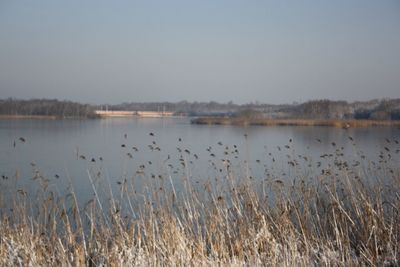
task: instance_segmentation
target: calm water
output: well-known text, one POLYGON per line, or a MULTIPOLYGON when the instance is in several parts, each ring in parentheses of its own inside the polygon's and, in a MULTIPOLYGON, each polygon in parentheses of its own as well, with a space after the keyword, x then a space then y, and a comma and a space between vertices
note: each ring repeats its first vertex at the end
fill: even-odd
POLYGON ((101 176, 115 188, 125 179, 136 179, 137 189, 151 181, 165 185, 174 183, 178 191, 185 177, 200 185, 226 175, 228 163, 229 170, 236 179, 250 177, 255 180, 276 179, 289 180, 299 175, 316 175, 334 163, 334 153, 342 153, 351 166, 357 165, 360 171, 373 161, 378 162, 380 153, 386 158, 391 166, 400 166, 399 153, 400 145, 394 141, 400 139, 400 128, 375 128, 343 129, 324 127, 248 127, 192 125, 187 118, 149 119, 138 118, 130 119, 118 119, 86 120, 0 120, 0 181, 2 194, 21 188, 29 191, 39 179, 33 178, 39 176, 44 177, 47 185, 60 193, 64 192, 70 182, 83 202, 92 197, 93 192, 89 178, 89 174, 96 184, 96 176, 101 176), (324 154, 332 154, 330 158, 320 158, 324 154), (21 136, 25 141, 20 140, 21 136))

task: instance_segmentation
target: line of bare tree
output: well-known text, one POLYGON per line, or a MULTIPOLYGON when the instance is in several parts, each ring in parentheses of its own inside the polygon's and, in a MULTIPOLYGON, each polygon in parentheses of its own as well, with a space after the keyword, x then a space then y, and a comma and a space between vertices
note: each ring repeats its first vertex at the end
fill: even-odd
POLYGON ((287 109, 289 116, 299 118, 326 119, 362 119, 385 120, 400 120, 400 99, 384 99, 382 100, 373 100, 369 101, 348 103, 345 101, 337 101, 323 100, 309 101, 294 107, 287 109))
POLYGON ((71 117, 82 118, 91 118, 96 117, 94 111, 95 111, 95 107, 91 105, 85 104, 69 101, 61 101, 54 99, 40 99, 22 100, 10 98, 6 99, 0 100, 0 115, 11 115, 54 116, 61 118, 67 118, 71 117))
POLYGON ((364 119, 387 120, 400 120, 400 99, 386 99, 366 101, 361 101, 349 103, 345 101, 314 100, 298 104, 299 103, 277 105, 254 103, 239 105, 232 102, 224 103, 219 103, 214 101, 208 102, 194 102, 182 101, 174 103, 170 102, 149 102, 151 103, 138 102, 124 103, 116 105, 93 105, 85 104, 69 101, 61 101, 54 99, 40 99, 22 100, 10 98, 0 100, 0 115, 29 115, 56 116, 61 118, 74 117, 92 118, 96 117, 95 111, 100 109, 138 111, 164 111, 173 112, 190 116, 251 116, 275 118, 325 119, 364 119))

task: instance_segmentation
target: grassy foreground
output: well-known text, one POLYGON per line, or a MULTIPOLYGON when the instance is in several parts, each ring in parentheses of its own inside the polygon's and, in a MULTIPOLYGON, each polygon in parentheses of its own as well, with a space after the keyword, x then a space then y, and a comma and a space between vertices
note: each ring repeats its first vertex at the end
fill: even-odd
POLYGON ((249 177, 234 177, 229 172, 226 176, 218 178, 219 189, 206 184, 197 188, 186 177, 182 177, 184 186, 182 190, 165 190, 161 187, 147 188, 147 193, 141 195, 141 205, 135 208, 134 190, 129 180, 122 183, 116 197, 112 193, 108 203, 102 202, 99 197, 100 189, 89 171, 88 177, 93 187, 94 198, 84 206, 79 205, 73 187, 67 196, 61 197, 45 186, 34 197, 37 207, 32 209, 32 198, 25 191, 19 190, 12 196, 12 211, 2 209, 0 215, 0 266, 214 266, 383 266, 398 266, 400 243, 400 171, 381 165, 358 172, 342 163, 320 175, 315 174, 294 176, 292 182, 276 179, 265 180, 261 191, 259 183, 249 177), (369 181, 366 177, 374 177, 374 182, 369 181))

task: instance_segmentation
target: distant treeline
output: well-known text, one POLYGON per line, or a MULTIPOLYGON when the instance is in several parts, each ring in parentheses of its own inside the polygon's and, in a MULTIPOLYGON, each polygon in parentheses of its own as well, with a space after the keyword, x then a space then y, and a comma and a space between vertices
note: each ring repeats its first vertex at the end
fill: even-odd
MULTIPOLYGON (((314 100, 298 104, 299 103, 277 105, 254 103, 240 105, 230 102, 226 103, 210 102, 191 102, 183 101, 175 103, 167 102, 141 103, 125 103, 107 106, 108 109, 117 110, 130 110, 135 111, 139 110, 160 111, 168 111, 183 114, 190 116, 212 116, 216 117, 220 116, 237 117, 256 117, 300 119, 362 119, 385 120, 400 120, 400 99, 384 99, 382 100, 360 101, 349 103, 345 101, 314 100)), ((105 108, 105 105, 98 108, 105 108)))
POLYGON ((198 116, 251 117, 277 119, 359 119, 386 120, 400 120, 400 99, 388 99, 365 101, 361 101, 349 103, 345 101, 314 100, 298 104, 299 103, 277 105, 254 103, 239 105, 232 102, 224 103, 212 102, 194 102, 182 101, 174 103, 170 102, 156 102, 142 103, 138 102, 124 103, 116 105, 94 105, 84 104, 68 101, 61 101, 53 99, 43 99, 21 100, 10 98, 8 99, 0 100, 0 115, 56 116, 61 118, 72 117, 80 117, 89 118, 96 117, 95 110, 116 110, 139 111, 160 111, 172 112, 189 116, 198 116))
POLYGON ((267 113, 290 107, 290 105, 277 105, 254 103, 240 105, 236 104, 231 101, 227 103, 219 103, 214 101, 206 102, 195 102, 181 101, 176 103, 168 102, 138 102, 124 103, 116 105, 103 105, 98 107, 99 109, 120 110, 139 111, 143 110, 150 111, 164 111, 173 112, 177 114, 185 114, 189 116, 205 116, 209 115, 216 116, 220 116, 233 115, 242 110, 252 109, 267 113))
POLYGON ((384 120, 400 120, 400 99, 386 99, 382 100, 373 100, 369 101, 348 103, 345 101, 337 101, 323 100, 311 101, 285 109, 289 117, 296 118, 326 119, 361 119, 384 120))
POLYGON ((69 101, 61 101, 53 99, 41 99, 21 100, 9 98, 10 99, 6 99, 0 100, 0 115, 4 115, 35 116, 53 116, 61 118, 91 118, 96 117, 95 112, 95 107, 91 105, 78 103, 69 101))

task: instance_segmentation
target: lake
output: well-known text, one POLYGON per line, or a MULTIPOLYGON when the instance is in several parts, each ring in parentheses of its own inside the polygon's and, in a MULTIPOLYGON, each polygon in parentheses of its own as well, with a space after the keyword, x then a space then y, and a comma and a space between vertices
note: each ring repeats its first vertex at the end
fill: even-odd
MULTIPOLYGON (((217 180, 229 176, 237 180, 250 179, 261 183, 278 179, 285 183, 292 183, 299 177, 316 177, 336 165, 342 168, 352 168, 361 174, 372 165, 384 163, 384 167, 399 166, 400 161, 399 146, 400 129, 388 127, 372 128, 354 128, 346 129, 326 127, 265 127, 257 126, 243 127, 235 126, 199 125, 191 124, 189 118, 114 118, 93 120, 0 120, 0 181, 2 196, 20 189, 33 193, 39 184, 63 194, 69 190, 68 185, 72 185, 79 199, 83 203, 94 197, 92 184, 105 183, 104 189, 110 185, 115 193, 124 182, 134 180, 132 190, 141 192, 150 186, 179 191, 184 187, 184 183, 190 181, 200 192, 206 184, 217 186, 217 180)), ((107 190, 97 192, 99 197, 110 196, 107 190)))

